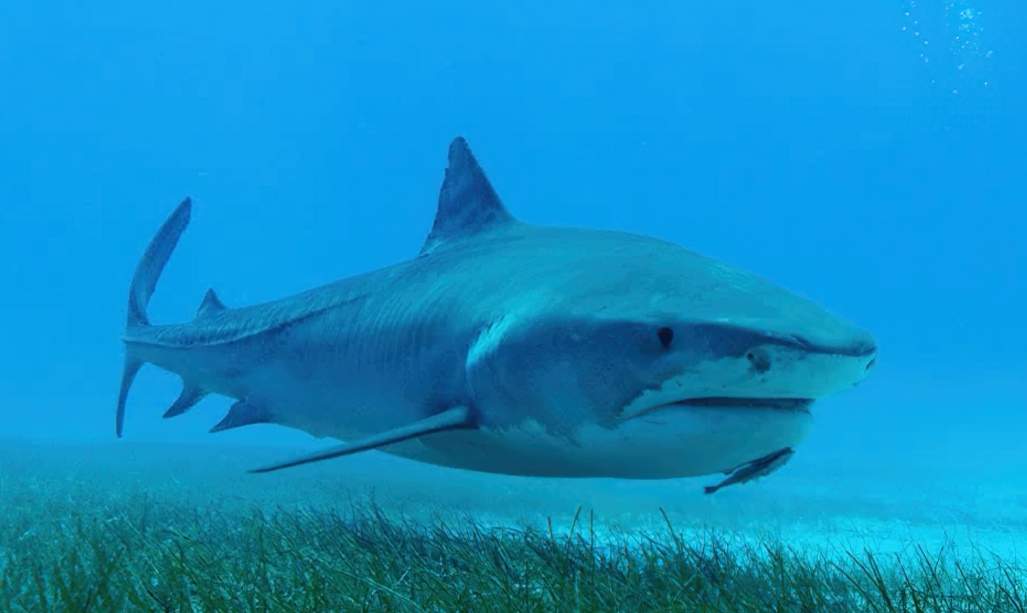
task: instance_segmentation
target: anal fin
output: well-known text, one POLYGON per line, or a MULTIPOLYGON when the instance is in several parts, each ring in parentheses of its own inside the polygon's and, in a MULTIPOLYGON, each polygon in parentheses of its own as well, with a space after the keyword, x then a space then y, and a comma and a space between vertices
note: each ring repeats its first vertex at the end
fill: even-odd
POLYGON ((474 428, 476 426, 470 410, 464 406, 457 406, 410 424, 355 440, 326 450, 295 458, 291 460, 254 469, 248 472, 255 473, 265 473, 309 463, 331 459, 364 451, 438 432, 449 430, 474 428))
POLYGON ((214 433, 249 425, 264 423, 269 423, 271 420, 271 413, 262 407, 255 405, 243 400, 233 404, 224 418, 210 429, 210 433, 214 433))

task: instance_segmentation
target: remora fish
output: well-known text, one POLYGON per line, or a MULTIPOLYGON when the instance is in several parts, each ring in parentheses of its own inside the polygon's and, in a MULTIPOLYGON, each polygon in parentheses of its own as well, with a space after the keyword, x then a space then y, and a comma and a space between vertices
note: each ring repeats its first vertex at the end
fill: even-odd
POLYGON ((779 469, 791 459, 794 454, 794 450, 790 448, 784 448, 766 456, 747 463, 730 472, 728 477, 716 485, 704 487, 704 493, 711 494, 727 486, 749 482, 767 475, 779 469))
POLYGON ((209 393, 238 399, 212 432, 268 422, 346 441, 342 446, 259 469, 263 472, 374 448, 425 462, 480 471, 535 476, 602 476, 647 479, 714 474, 801 442, 808 428, 812 401, 860 382, 876 359, 873 337, 808 301, 754 276, 660 240, 618 232, 541 227, 519 222, 508 213, 462 138, 452 142, 434 224, 418 258, 262 305, 227 309, 212 290, 207 293, 193 322, 152 326, 146 308, 158 279, 190 217, 191 201, 183 201, 161 228, 138 265, 129 294, 124 373, 117 408, 117 434, 121 436, 128 391, 141 364, 152 363, 182 376, 183 391, 164 416, 181 415, 209 393))

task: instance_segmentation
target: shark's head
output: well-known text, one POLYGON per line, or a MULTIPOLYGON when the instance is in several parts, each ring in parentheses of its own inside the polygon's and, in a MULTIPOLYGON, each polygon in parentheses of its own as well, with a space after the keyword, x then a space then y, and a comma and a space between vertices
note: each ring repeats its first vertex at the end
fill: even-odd
MULTIPOLYGON (((860 383, 875 364, 876 348, 873 337, 807 300, 755 277, 662 241, 623 234, 531 229, 521 248, 539 255, 535 265, 525 261, 537 291, 523 293, 508 312, 486 329, 475 344, 469 360, 476 397, 501 421, 530 417, 552 431, 575 438, 582 426, 592 424, 653 453, 643 468, 659 474, 698 474, 720 471, 801 441, 807 431, 813 401, 860 383)), ((623 466, 623 474, 637 476, 638 467, 623 466)))
MULTIPOLYGON (((861 382, 875 363, 876 349, 873 337, 807 300, 754 276, 662 241, 625 234, 531 228, 514 242, 536 261, 522 261, 535 291, 521 294, 504 316, 487 328, 475 344, 469 362, 477 399, 502 421, 530 417, 551 430, 574 438, 583 424, 593 424, 622 438, 638 439, 634 447, 652 452, 644 471, 699 474, 726 469, 799 442, 806 433, 813 401, 861 382)), ((635 476, 638 468, 623 467, 623 473, 635 476)))
MULTIPOLYGON (((488 187, 489 199, 477 199, 492 209, 460 257, 477 271, 498 280, 482 299, 492 302, 496 315, 472 343, 467 362, 469 383, 485 422, 501 430, 531 420, 551 434, 568 439, 578 455, 546 460, 570 473, 579 460, 578 473, 646 477, 719 472, 799 442, 805 437, 814 401, 862 382, 874 364, 877 349, 873 337, 810 301, 751 274, 658 239, 613 232, 539 228, 512 221, 488 187), (498 258, 478 260, 478 254, 501 254, 498 258)), ((488 183, 473 164, 479 195, 488 183)), ((447 180, 469 174, 447 173, 447 180)))

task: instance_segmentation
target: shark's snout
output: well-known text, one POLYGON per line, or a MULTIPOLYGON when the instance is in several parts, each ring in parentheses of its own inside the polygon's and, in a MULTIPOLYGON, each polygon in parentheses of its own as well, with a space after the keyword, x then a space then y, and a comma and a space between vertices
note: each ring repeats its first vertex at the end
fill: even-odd
POLYGON ((705 359, 745 358, 756 373, 763 374, 773 371, 777 365, 775 358, 783 353, 810 356, 832 356, 862 363, 864 367, 874 361, 877 353, 876 342, 870 334, 860 329, 839 327, 844 333, 819 334, 797 333, 777 330, 763 322, 753 324, 743 321, 688 323, 681 325, 683 342, 697 353, 705 353, 705 359))
POLYGON ((872 336, 865 331, 854 329, 849 335, 829 340, 813 340, 800 334, 782 334, 770 332, 754 332, 747 340, 752 346, 744 354, 754 374, 765 377, 772 377, 783 367, 795 367, 796 362, 813 362, 822 366, 824 370, 818 374, 842 388, 859 382, 876 362, 877 346, 872 336))
POLYGON ((865 378, 876 359, 877 348, 873 338, 864 331, 839 325, 829 330, 830 334, 795 333, 776 330, 762 322, 758 325, 718 322, 679 322, 675 336, 675 351, 667 356, 663 371, 671 374, 662 376, 657 385, 648 387, 619 413, 628 418, 651 413, 670 406, 715 407, 722 409, 740 408, 807 409, 814 401, 857 384, 865 378))
POLYGON ((782 332, 758 326, 706 322, 678 325, 674 343, 681 342, 678 353, 667 358, 678 367, 677 373, 644 391, 623 408, 619 434, 624 437, 638 437, 644 446, 661 451, 649 470, 655 475, 673 471, 685 474, 720 471, 784 448, 793 448, 804 440, 812 420, 811 406, 820 398, 848 388, 863 380, 876 357, 876 345, 869 334, 856 330, 820 336, 782 332))
MULTIPOLYGON (((733 331, 728 334, 744 337, 744 360, 748 369, 749 381, 741 386, 765 390, 768 397, 799 397, 814 400, 857 384, 865 377, 876 360, 877 346, 872 336, 864 331, 854 328, 846 334, 827 338, 818 338, 800 334, 770 332, 754 330, 733 331)), ((730 352, 723 356, 730 358, 730 352)))
POLYGON ((789 335, 783 340, 783 344, 789 344, 808 352, 822 353, 860 357, 869 356, 875 354, 877 350, 876 344, 872 336, 867 332, 860 330, 853 330, 848 336, 825 341, 814 341, 800 334, 789 335))

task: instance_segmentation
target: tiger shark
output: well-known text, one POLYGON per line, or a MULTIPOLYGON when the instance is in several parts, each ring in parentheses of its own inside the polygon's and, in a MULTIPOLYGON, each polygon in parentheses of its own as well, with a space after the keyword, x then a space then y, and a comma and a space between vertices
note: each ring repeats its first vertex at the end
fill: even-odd
POLYGON ((861 382, 876 360, 874 338, 808 300, 745 272, 659 239, 618 232, 545 227, 520 222, 507 211, 463 138, 451 143, 434 224, 417 258, 258 306, 229 308, 209 289, 192 322, 168 325, 151 325, 146 309, 158 280, 191 216, 191 200, 182 202, 161 227, 138 264, 129 292, 124 373, 117 405, 116 432, 122 435, 127 395, 140 366, 149 362, 182 377, 182 391, 164 417, 181 415, 210 393, 237 399, 212 433, 254 424, 276 424, 343 441, 327 449, 255 469, 264 472, 374 449, 424 462, 479 471, 532 476, 658 479, 737 471, 735 483, 766 472, 807 435, 813 401, 861 382))

